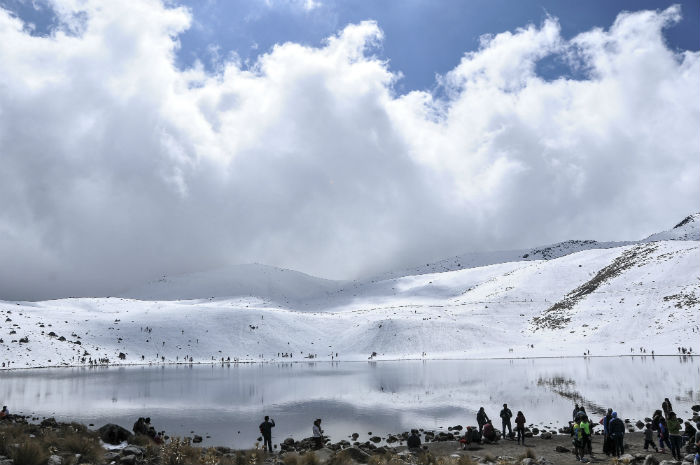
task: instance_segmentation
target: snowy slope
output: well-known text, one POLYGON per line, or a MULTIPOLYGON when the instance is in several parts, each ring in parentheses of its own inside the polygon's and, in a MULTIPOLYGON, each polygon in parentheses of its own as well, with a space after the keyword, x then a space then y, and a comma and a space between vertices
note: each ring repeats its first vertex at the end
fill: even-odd
MULTIPOLYGON (((455 270, 352 283, 327 282, 298 273, 259 266, 238 268, 241 281, 230 281, 231 269, 224 271, 220 282, 208 282, 204 277, 166 281, 154 287, 170 300, 139 300, 124 298, 80 298, 38 302, 0 302, 0 362, 16 367, 80 364, 92 358, 128 363, 182 362, 187 357, 198 363, 223 359, 300 361, 311 353, 328 360, 337 353, 340 360, 365 360, 375 351, 377 358, 476 358, 578 355, 590 350, 593 356, 638 353, 642 347, 657 354, 676 354, 678 345, 700 351, 700 240, 656 240, 608 248, 591 248, 545 260, 517 260, 455 270), (247 290, 256 285, 263 297, 257 295, 170 301, 174 291, 188 296, 206 286, 212 291, 232 289, 236 284, 247 290), (268 281, 261 280, 259 274, 268 275, 268 281)), ((682 226, 699 227, 696 220, 682 226)))
POLYGON ((643 240, 645 242, 668 240, 685 240, 700 241, 700 213, 696 213, 687 217, 680 222, 672 229, 654 234, 643 240))

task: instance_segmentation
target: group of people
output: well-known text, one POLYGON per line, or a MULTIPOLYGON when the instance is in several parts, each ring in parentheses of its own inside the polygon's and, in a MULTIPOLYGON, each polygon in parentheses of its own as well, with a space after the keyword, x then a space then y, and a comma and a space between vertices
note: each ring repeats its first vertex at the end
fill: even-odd
MULTIPOLYGON (((695 427, 689 422, 685 422, 685 431, 683 431, 683 423, 677 416, 673 410, 670 400, 667 397, 662 404, 662 409, 654 412, 651 423, 646 423, 645 436, 645 442, 644 447, 646 451, 650 445, 658 452, 665 453, 667 445, 676 460, 682 460, 681 448, 685 442, 692 441, 696 444, 696 450, 700 450, 700 422, 695 427), (658 439, 659 448, 656 447, 653 437, 655 431, 658 439)), ((696 463, 700 461, 700 456, 696 454, 696 463)))
POLYGON ((163 432, 157 432, 155 428, 151 425, 151 421, 150 417, 139 417, 132 427, 133 432, 138 435, 144 435, 149 437, 157 444, 162 444, 164 441, 164 437, 163 432))
MULTIPOLYGON (((513 434, 511 418, 513 417, 513 413, 508 407, 508 405, 504 403, 499 415, 501 419, 501 436, 512 439, 517 435, 518 444, 525 444, 525 426, 526 420, 522 411, 518 411, 515 418, 516 428, 516 435, 513 434), (509 431, 506 436, 506 429, 509 431)), ((478 433, 484 441, 490 442, 494 442, 499 438, 491 421, 482 406, 477 413, 476 419, 478 426, 478 433)), ((475 435, 465 434, 465 436, 471 436, 470 440, 464 437, 465 443, 471 442, 471 440, 475 439, 475 435)))

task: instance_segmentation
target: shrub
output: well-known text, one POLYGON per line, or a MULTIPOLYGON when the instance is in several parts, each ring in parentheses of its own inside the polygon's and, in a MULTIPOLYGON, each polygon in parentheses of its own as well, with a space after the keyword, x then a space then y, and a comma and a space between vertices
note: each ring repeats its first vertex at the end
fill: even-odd
POLYGON ((436 463, 435 457, 429 452, 425 451, 422 452, 418 454, 417 461, 418 465, 435 465, 436 463))
POLYGON ((86 462, 95 463, 101 461, 103 450, 96 438, 83 434, 77 434, 67 434, 61 442, 62 448, 63 450, 68 451, 74 454, 80 454, 81 458, 81 462, 86 462))
POLYGON ((474 465, 474 462, 470 456, 466 455, 461 455, 457 461, 457 465, 474 465))
POLYGON ((319 462, 320 463, 318 458, 314 452, 308 452, 302 456, 301 459, 301 465, 319 465, 319 462))
POLYGON ((146 435, 140 434, 136 434, 130 438, 130 443, 139 446, 143 447, 147 447, 153 445, 154 443, 151 439, 151 438, 146 435))
POLYGON ((160 463, 163 465, 179 465, 196 463, 201 455, 200 451, 196 448, 191 446, 189 438, 182 440, 178 437, 173 437, 170 442, 162 445, 160 451, 160 463))
POLYGON ((489 462, 495 463, 497 461, 496 457, 490 454, 486 454, 483 458, 484 458, 484 461, 489 462))
MULTIPOLYGON (((299 456, 295 453, 288 453, 284 455, 282 460, 285 465, 298 465, 299 460, 299 456)), ((336 464, 335 462, 331 465, 342 465, 340 464, 336 464)), ((336 454, 336 456, 334 458, 338 456, 336 454)))
POLYGON ((48 459, 48 454, 42 444, 35 440, 28 440, 21 443, 15 448, 11 450, 10 456, 13 460, 15 465, 43 465, 48 459))

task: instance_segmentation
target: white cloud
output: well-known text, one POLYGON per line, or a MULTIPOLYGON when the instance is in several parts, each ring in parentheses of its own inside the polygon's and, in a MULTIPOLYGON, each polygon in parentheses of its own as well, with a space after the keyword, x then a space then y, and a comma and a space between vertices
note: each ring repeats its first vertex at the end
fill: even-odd
POLYGON ((215 75, 198 66, 181 72, 174 64, 178 34, 191 25, 188 10, 164 7, 159 1, 115 2, 55 0, 63 26, 50 37, 31 37, 20 20, 0 11, 0 297, 109 293, 164 273, 203 269, 228 263, 256 261, 286 266, 325 276, 343 277, 474 249, 524 246, 571 238, 625 239, 643 236, 698 209, 700 156, 699 53, 669 51, 661 31, 678 19, 678 9, 622 14, 609 30, 594 29, 567 41, 561 37, 556 20, 482 39, 481 49, 466 54, 456 68, 441 78, 445 99, 421 91, 397 96, 392 87, 399 77, 371 53, 382 41, 382 32, 373 21, 348 26, 320 48, 282 43, 245 70, 237 59, 223 60, 215 75), (537 61, 551 53, 568 56, 572 63, 588 72, 589 79, 544 81, 534 72, 537 61))

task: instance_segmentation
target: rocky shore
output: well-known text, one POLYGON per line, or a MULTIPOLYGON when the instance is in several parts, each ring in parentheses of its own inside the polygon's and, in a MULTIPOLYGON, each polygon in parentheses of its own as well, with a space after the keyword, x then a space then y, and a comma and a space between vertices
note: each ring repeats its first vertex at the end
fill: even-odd
MULTIPOLYGON (((121 426, 108 424, 94 430, 78 423, 62 423, 49 418, 37 423, 31 423, 29 418, 18 415, 13 415, 0 421, 0 465, 63 465, 86 464, 153 465, 200 464, 223 465, 359 465, 469 465, 473 464, 564 465, 581 463, 573 455, 570 435, 565 431, 541 431, 536 428, 528 429, 524 446, 505 438, 491 444, 471 444, 465 451, 458 440, 463 429, 460 425, 450 427, 447 432, 421 431, 422 447, 417 450, 409 450, 405 444, 408 432, 371 437, 366 442, 358 442, 359 435, 355 434, 348 438, 335 442, 327 439, 324 448, 314 450, 312 438, 296 439, 288 438, 276 445, 274 453, 267 453, 260 448, 260 443, 250 450, 236 450, 226 447, 198 447, 194 444, 202 438, 166 438, 163 444, 157 444, 147 436, 135 435, 121 426)), ((592 463, 624 463, 646 465, 687 465, 693 462, 693 445, 683 447, 684 461, 673 461, 669 454, 654 453, 643 449, 644 440, 642 432, 629 432, 625 438, 626 454, 619 459, 607 457, 602 452, 602 436, 593 435, 593 456, 588 460, 592 463)), ((628 429, 632 431, 635 426, 629 422, 628 429)))

